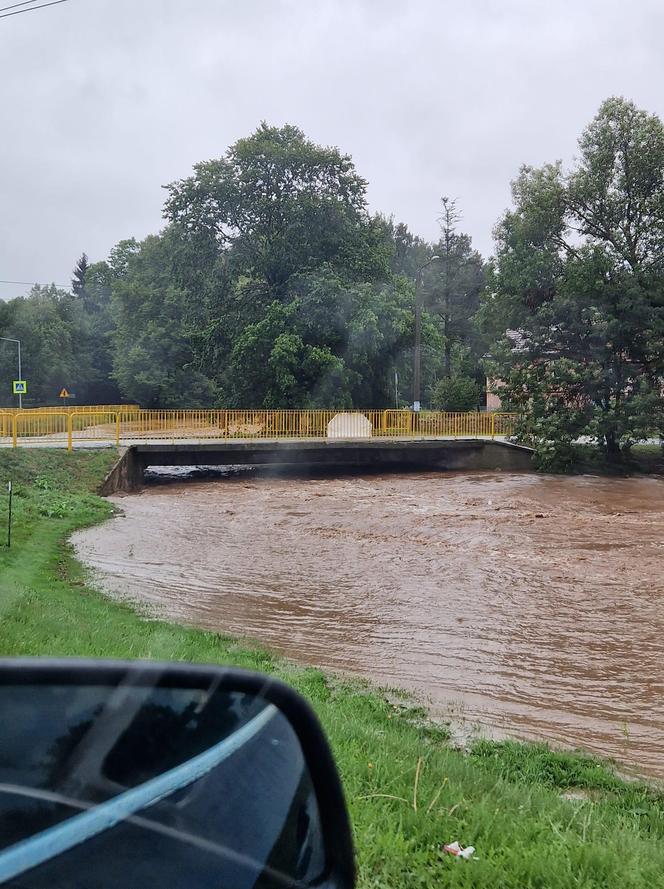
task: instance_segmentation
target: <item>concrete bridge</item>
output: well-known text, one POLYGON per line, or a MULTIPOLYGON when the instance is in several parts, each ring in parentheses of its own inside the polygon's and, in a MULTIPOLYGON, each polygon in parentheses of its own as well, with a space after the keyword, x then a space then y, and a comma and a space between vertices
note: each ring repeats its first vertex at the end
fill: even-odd
POLYGON ((105 494, 139 489, 143 483, 145 470, 151 467, 244 465, 278 467, 358 469, 370 470, 385 469, 399 470, 420 469, 446 471, 486 470, 525 471, 532 469, 532 450, 509 442, 472 438, 442 439, 438 437, 393 439, 379 438, 348 440, 325 439, 321 440, 222 440, 211 442, 167 442, 134 444, 125 449, 100 491, 105 494))

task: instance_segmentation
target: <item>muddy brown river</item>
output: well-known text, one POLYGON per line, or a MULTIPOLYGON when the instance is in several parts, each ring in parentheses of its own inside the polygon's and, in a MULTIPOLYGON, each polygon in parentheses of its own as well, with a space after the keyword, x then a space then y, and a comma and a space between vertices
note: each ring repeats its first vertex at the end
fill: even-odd
POLYGON ((239 478, 155 486, 137 495, 113 498, 123 513, 104 525, 75 535, 78 556, 95 570, 102 589, 143 604, 150 612, 199 626, 257 639, 295 659, 412 690, 437 714, 494 736, 539 738, 609 756, 641 774, 664 776, 664 481, 645 478, 616 479, 487 473, 457 474, 426 473, 334 478, 239 478))

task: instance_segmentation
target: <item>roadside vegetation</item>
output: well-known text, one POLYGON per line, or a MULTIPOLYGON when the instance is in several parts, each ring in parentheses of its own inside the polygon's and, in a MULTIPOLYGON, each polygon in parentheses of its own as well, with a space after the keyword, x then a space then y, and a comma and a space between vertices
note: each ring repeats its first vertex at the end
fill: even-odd
POLYGON ((7 480, 14 480, 15 525, 11 550, 0 545, 0 655, 46 655, 161 659, 231 664, 272 673, 291 683, 311 701, 329 735, 342 776, 354 826, 361 887, 375 889, 411 887, 499 887, 509 889, 573 887, 637 889, 664 886, 664 792, 641 783, 623 782, 607 765, 577 754, 554 752, 542 745, 478 741, 467 752, 455 749, 445 728, 428 722, 425 712, 398 695, 388 696, 371 687, 293 665, 250 643, 165 622, 145 619, 127 606, 104 597, 90 585, 64 541, 73 530, 110 517, 112 506, 94 493, 113 457, 109 452, 5 451, 0 452, 0 528, 4 528, 7 480), (476 860, 460 861, 442 852, 442 845, 455 840, 477 847, 476 860))

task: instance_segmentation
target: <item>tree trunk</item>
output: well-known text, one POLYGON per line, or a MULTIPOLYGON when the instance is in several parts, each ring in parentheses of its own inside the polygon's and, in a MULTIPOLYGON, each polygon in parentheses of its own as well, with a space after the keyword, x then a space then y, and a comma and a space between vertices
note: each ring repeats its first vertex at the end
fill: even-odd
POLYGON ((621 458, 621 453, 619 444, 616 438, 615 432, 611 431, 605 434, 606 449, 607 457, 611 462, 619 462, 621 458))

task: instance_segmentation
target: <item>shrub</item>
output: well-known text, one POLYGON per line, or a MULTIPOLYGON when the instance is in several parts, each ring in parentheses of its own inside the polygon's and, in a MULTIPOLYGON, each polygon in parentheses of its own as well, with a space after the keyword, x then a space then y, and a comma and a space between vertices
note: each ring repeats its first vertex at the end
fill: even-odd
POLYGON ((474 378, 459 376, 453 376, 440 379, 433 389, 432 396, 433 407, 438 410, 449 411, 468 411, 477 410, 480 397, 480 386, 474 378))

